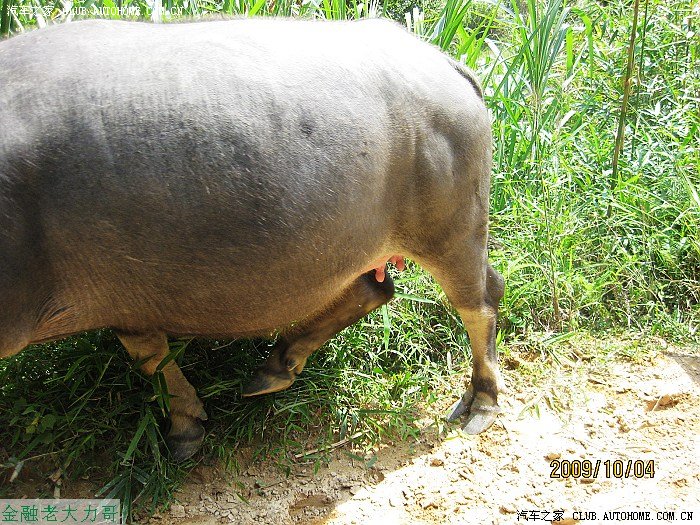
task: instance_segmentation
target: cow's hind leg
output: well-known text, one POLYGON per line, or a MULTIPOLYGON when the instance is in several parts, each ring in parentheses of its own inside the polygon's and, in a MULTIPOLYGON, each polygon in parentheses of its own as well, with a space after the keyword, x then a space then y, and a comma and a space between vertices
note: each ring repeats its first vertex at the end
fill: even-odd
POLYGON ((496 324, 499 304, 504 292, 503 278, 486 261, 486 251, 485 234, 474 236, 471 241, 465 240, 454 244, 454 250, 437 259, 430 257, 421 263, 433 274, 460 315, 468 334, 472 348, 473 366, 471 381, 461 399, 453 406, 448 415, 448 420, 452 421, 466 414, 465 433, 476 434, 487 429, 494 421, 500 410, 498 404, 498 393, 505 388, 499 371, 496 344, 496 324))
MULTIPOLYGON (((195 390, 182 373, 178 365, 173 361, 169 361, 162 369, 170 396, 170 413, 171 427, 166 440, 174 460, 181 461, 191 456, 199 449, 204 437, 204 429, 200 420, 206 420, 207 416, 195 390)), ((162 360, 168 355, 169 351, 166 334, 158 332, 133 334, 122 332, 117 332, 118 337, 133 359, 137 361, 142 361, 141 370, 149 376, 154 374, 162 360)))
POLYGON ((394 296, 394 285, 388 274, 383 282, 377 282, 373 270, 359 277, 333 304, 318 315, 297 325, 280 337, 263 367, 259 369, 249 384, 244 388, 243 395, 248 396, 258 395, 282 390, 290 386, 303 369, 308 357, 336 333, 353 324, 370 312, 389 301, 394 296))

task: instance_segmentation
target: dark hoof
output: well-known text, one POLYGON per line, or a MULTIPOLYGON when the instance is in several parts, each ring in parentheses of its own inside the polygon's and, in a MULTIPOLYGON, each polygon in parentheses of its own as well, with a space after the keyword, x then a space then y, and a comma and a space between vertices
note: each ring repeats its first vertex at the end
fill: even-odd
POLYGON ((296 375, 291 371, 285 371, 281 373, 275 374, 268 372, 264 369, 259 369, 248 384, 243 388, 242 397, 248 397, 270 393, 280 391, 289 387, 294 382, 296 375))
POLYGON ((166 438, 166 443, 171 454, 171 458, 175 461, 180 462, 189 458, 199 450, 203 441, 205 433, 204 428, 198 419, 193 418, 190 425, 182 432, 174 433, 172 429, 166 438))
POLYGON ((474 395, 471 385, 461 399, 452 406, 447 416, 447 421, 451 422, 456 420, 467 413, 466 422, 462 430, 468 434, 477 434, 483 432, 492 425, 500 412, 500 407, 486 394, 481 392, 474 395))

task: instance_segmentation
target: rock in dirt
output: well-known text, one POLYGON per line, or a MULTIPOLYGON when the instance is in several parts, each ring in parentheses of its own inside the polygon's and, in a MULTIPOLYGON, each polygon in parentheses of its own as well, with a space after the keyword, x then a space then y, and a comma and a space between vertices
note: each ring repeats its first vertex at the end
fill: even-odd
POLYGON ((421 502, 421 507, 425 510, 432 508, 437 509, 440 507, 440 503, 439 499, 431 497, 428 497, 421 502))
POLYGON ((647 411, 652 411, 657 410, 661 408, 671 407, 678 403, 677 396, 665 394, 661 396, 647 401, 647 411))
POLYGON ((172 517, 180 518, 185 517, 185 510, 183 505, 175 504, 170 507, 170 513, 172 517))

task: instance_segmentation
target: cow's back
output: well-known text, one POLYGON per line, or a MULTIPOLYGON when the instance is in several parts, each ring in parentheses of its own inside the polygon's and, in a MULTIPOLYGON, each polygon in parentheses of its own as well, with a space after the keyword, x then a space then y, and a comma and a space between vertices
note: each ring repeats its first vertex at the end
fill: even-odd
POLYGON ((388 22, 332 23, 242 20, 199 24, 156 25, 100 21, 72 23, 22 35, 0 44, 0 165, 4 171, 6 209, 22 210, 12 243, 29 241, 40 256, 42 292, 38 339, 103 325, 137 329, 153 325, 170 332, 234 335, 268 331, 295 320, 332 299, 331 291, 342 289, 380 255, 397 251, 397 226, 418 219, 404 212, 425 200, 437 201, 451 190, 445 186, 430 200, 434 185, 418 167, 430 161, 449 163, 452 131, 479 102, 443 55, 388 22), (435 140, 435 128, 445 131, 435 140))

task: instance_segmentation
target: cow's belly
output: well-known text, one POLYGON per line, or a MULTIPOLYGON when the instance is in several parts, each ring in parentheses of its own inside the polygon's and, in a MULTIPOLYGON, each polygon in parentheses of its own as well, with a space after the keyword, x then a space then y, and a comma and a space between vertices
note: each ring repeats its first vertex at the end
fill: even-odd
POLYGON ((37 329, 36 340, 44 340, 85 330, 106 327, 137 331, 158 329, 172 334, 239 337, 268 335, 318 312, 336 299, 351 282, 374 266, 387 241, 387 234, 370 222, 357 222, 344 229, 305 230, 295 237, 289 232, 273 236, 267 244, 237 247, 234 241, 228 249, 201 243, 201 239, 179 237, 177 246, 162 238, 162 245, 152 242, 142 245, 134 239, 119 238, 118 242, 97 247, 95 243, 80 245, 73 242, 66 243, 68 260, 55 266, 52 273, 58 277, 49 306, 37 329), (286 237, 295 242, 279 242, 286 237))

